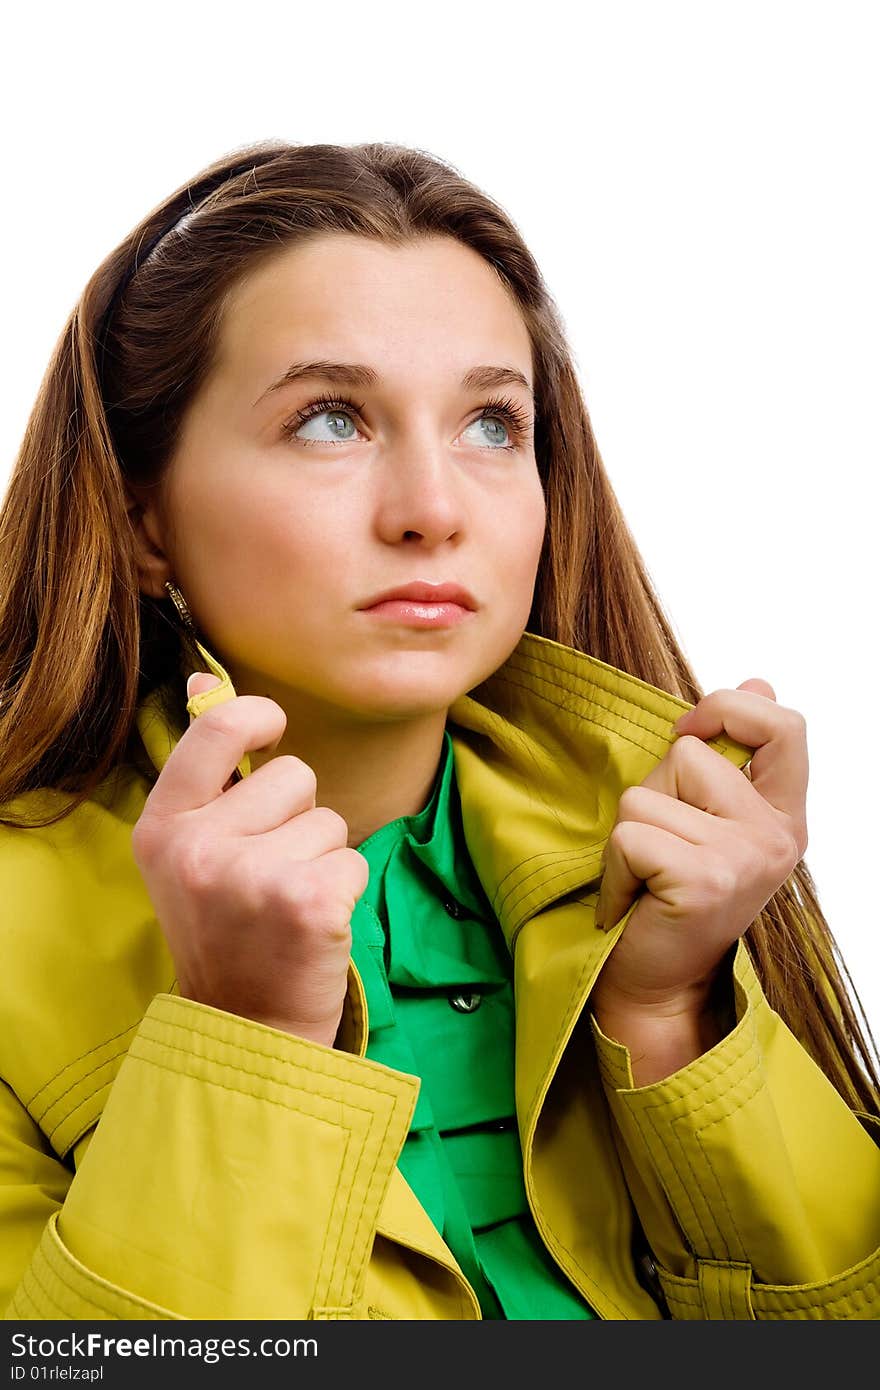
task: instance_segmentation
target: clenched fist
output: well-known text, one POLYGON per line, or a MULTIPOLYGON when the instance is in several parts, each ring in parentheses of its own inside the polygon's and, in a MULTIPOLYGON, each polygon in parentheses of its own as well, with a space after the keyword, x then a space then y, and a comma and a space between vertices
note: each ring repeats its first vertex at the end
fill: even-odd
MULTIPOLYGON (((348 844, 348 825, 332 808, 317 806, 315 771, 296 756, 277 756, 236 784, 230 777, 245 751, 276 748, 287 724, 283 709, 270 698, 243 695, 211 708, 192 721, 165 764, 132 832, 132 851, 174 959, 181 995, 331 1047, 341 1019, 350 956, 352 912, 370 877, 366 858, 348 844)), ((190 695, 210 689, 218 677, 201 673, 190 680, 190 695)))

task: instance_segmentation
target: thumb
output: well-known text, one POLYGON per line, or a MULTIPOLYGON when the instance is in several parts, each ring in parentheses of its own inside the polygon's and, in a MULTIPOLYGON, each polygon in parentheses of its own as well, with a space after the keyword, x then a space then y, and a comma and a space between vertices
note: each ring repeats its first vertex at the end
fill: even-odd
POLYGON ((749 678, 736 687, 739 690, 747 690, 773 700, 776 701, 776 695, 773 687, 766 681, 760 678, 749 678))
MULTIPOLYGON (((221 683, 220 678, 213 674, 199 671, 191 674, 188 678, 186 688, 188 701, 194 696, 210 690, 221 683)), ((189 717, 191 723, 195 716, 191 712, 189 717)))
MULTIPOLYGON (((219 677, 210 673, 200 672, 195 672, 188 677, 186 687, 188 700, 196 695, 204 693, 222 683, 219 677)), ((234 785, 235 777, 234 775, 227 780, 223 788, 224 793, 234 785)), ((191 726, 196 716, 189 713, 189 725, 191 726)))

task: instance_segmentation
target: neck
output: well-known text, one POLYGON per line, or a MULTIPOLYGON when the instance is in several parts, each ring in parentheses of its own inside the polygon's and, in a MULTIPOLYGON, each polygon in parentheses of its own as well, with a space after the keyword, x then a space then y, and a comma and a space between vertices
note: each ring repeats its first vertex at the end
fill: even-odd
POLYGON ((378 829, 399 817, 418 814, 427 804, 438 770, 446 724, 446 709, 430 711, 414 717, 372 720, 326 704, 301 692, 269 683, 262 674, 227 666, 236 694, 259 694, 274 699, 287 714, 287 726, 275 749, 248 751, 252 773, 279 755, 295 755, 313 769, 317 779, 315 803, 335 810, 348 825, 348 847, 357 847, 378 829))

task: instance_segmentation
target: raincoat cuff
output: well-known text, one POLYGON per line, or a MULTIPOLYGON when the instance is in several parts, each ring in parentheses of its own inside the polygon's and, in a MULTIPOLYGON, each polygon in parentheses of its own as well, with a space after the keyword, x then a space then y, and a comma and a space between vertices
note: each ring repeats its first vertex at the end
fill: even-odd
MULTIPOLYGON (((803 1286, 812 1290, 804 1306, 824 1307, 822 1289, 834 1303, 842 1294, 835 1284, 859 1268, 875 1281, 880 1237, 880 1151, 873 1126, 854 1112, 768 1002, 742 942, 733 958, 737 1022, 731 1032, 703 1055, 663 1080, 633 1088, 629 1051, 605 1036, 590 1017, 604 1091, 627 1183, 663 1281, 684 1304, 716 1309, 722 1306, 782 1308, 786 1300, 770 1291, 803 1286)), ((879 1309, 880 1288, 873 1282, 867 1306, 879 1309)), ((857 1298, 868 1297, 863 1283, 857 1298)))

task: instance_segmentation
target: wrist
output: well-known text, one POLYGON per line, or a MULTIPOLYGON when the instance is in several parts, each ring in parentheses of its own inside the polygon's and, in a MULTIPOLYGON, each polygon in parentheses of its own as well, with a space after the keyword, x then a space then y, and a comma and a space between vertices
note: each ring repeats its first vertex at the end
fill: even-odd
POLYGON ((733 1030, 737 1022, 733 986, 727 972, 722 972, 707 988, 674 998, 658 999, 649 1003, 598 995, 593 1002, 592 1011, 601 1032, 611 1040, 626 1047, 630 1055, 630 1066, 634 1086, 643 1086, 666 1078, 708 1052, 733 1030))
POLYGON ((602 1033, 611 1040, 627 1048, 634 1087, 642 1087, 665 1079, 697 1059, 721 1041, 726 1031, 713 1014, 651 1015, 613 1015, 601 1010, 593 1010, 596 1021, 602 1033))

